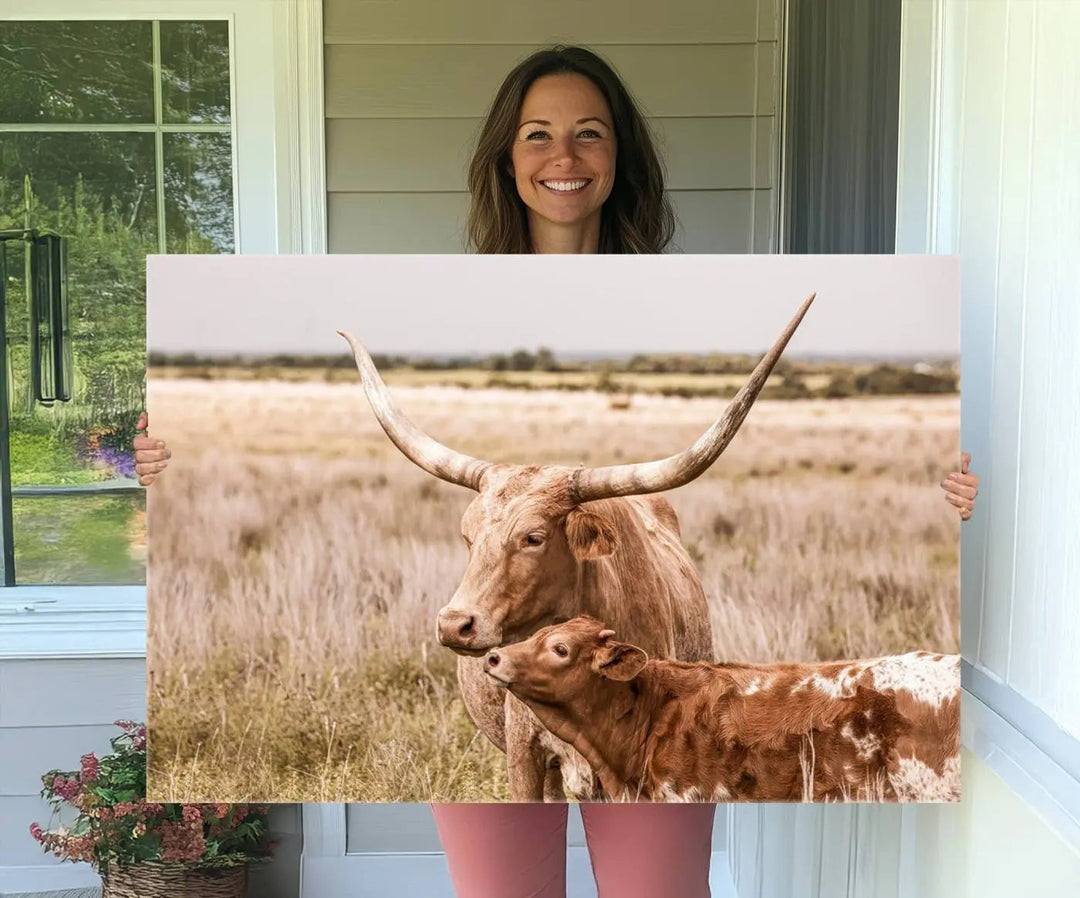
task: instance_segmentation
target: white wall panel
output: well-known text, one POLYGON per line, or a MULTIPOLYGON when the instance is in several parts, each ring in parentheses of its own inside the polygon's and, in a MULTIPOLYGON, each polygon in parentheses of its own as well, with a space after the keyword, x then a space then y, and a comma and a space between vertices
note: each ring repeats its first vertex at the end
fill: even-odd
POLYGON ((45 726, 92 726, 123 718, 142 719, 145 715, 145 662, 141 659, 74 659, 41 661, 25 660, 0 661, 0 727, 9 728, 45 726))
MULTIPOLYGON (((1080 590, 1076 515, 1080 515, 1080 490, 1067 475, 1069 448, 1076 445, 1078 393, 1074 344, 1080 328, 1075 318, 1080 171, 1076 159, 1079 64, 1071 42, 1080 29, 1080 5, 1060 0, 1033 2, 954 2, 942 4, 942 60, 936 162, 931 185, 934 250, 959 253, 963 259, 963 437, 983 478, 985 501, 963 535, 963 654, 1034 703, 1075 734, 1080 736, 1080 695, 1066 671, 1080 672, 1074 646, 1077 630, 1074 598, 1080 590)), ((903 196, 917 196, 920 174, 913 166, 902 173, 903 196)))
MULTIPOLYGON (((968 10, 963 56, 957 62, 957 74, 963 86, 963 103, 960 120, 955 124, 961 173, 957 188, 958 215, 954 246, 966 259, 995 259, 998 251, 1002 122, 1005 72, 1004 65, 1006 11, 1004 3, 976 5, 968 10), (985 67, 986 60, 997 60, 997 65, 985 67)), ((1007 667, 1009 609, 983 605, 978 655, 989 669, 1004 677, 1007 667)), ((995 308, 997 297, 997 264, 966 264, 962 272, 964 294, 970 304, 987 311, 995 308)), ((994 319, 983 310, 972 318, 986 319, 992 328, 994 319)), ((975 395, 986 394, 985 386, 980 386, 975 395)), ((993 343, 982 345, 992 351, 993 343)), ((970 347, 962 345, 962 354, 970 347)))
MULTIPOLYGON (((1076 736, 1080 733, 1080 657, 1074 650, 1080 630, 1076 602, 1080 587, 1080 487, 1070 474, 1072 453, 1080 438, 1080 390, 1075 347, 1080 336, 1077 247, 1080 243, 1080 170, 1076 149, 1080 133, 1080 64, 1074 46, 1080 31, 1080 4, 1059 0, 950 1, 940 4, 941 49, 938 120, 922 134, 909 128, 908 140, 928 142, 936 165, 924 175, 917 164, 901 170, 901 193, 907 203, 899 231, 910 237, 918 232, 917 196, 925 189, 935 252, 959 252, 963 261, 963 319, 962 342, 963 442, 972 452, 984 485, 975 517, 963 530, 963 654, 1043 710, 1076 736)), ((919 158, 913 150, 900 158, 919 158)))
POLYGON ((81 755, 92 751, 99 754, 111 752, 109 740, 119 735, 121 731, 110 723, 88 726, 0 727, 0 800, 6 796, 37 796, 42 788, 41 775, 50 769, 79 770, 81 755))
MULTIPOLYGON (((1080 149, 1080 4, 1071 0, 904 0, 897 252, 958 254, 962 261, 962 441, 983 481, 975 514, 962 528, 963 656, 1001 684, 969 687, 993 694, 993 709, 965 692, 965 745, 988 763, 964 752, 964 801, 958 806, 825 808, 817 868, 808 861, 790 892, 792 897, 985 898, 1017 894, 1075 895, 1080 889, 1076 763, 1080 757, 1080 583, 1080 484, 1075 455, 1080 443, 1080 149), (981 724, 968 712, 981 708, 981 724), (1024 802, 1040 809, 1043 821, 1024 802)), ((737 809, 733 855, 740 898, 760 897, 769 869, 782 869, 792 826, 796 845, 815 835, 810 820, 758 811, 751 827, 737 809)))
POLYGON ((1080 655, 1076 650, 1080 562, 1080 480, 1068 474, 1080 437, 1080 383, 1075 362, 1080 335, 1080 267, 1077 249, 1080 244, 1080 165, 1077 148, 1080 137, 1080 62, 1075 47, 1080 29, 1080 5, 1058 1, 1039 3, 1035 13, 1035 38, 1030 49, 1035 61, 1034 104, 1031 126, 1030 234, 1024 300, 1024 380, 1021 394, 1017 549, 1009 684, 1049 713, 1075 735, 1080 736, 1080 704, 1076 687, 1066 681, 1080 679, 1080 655))
MULTIPOLYGON (((1023 302, 1009 301, 1009 297, 1023 297, 1029 246, 1029 189, 1032 176, 1031 161, 1031 129, 1034 64, 1031 52, 1034 5, 1008 6, 1002 61, 1004 88, 999 132, 1001 152, 998 224, 998 238, 996 324, 990 425, 994 446, 987 470, 988 482, 995 486, 988 494, 987 545, 995 548, 986 553, 984 596, 1012 596, 1017 525, 1015 513, 1019 443, 1018 414, 1023 367, 1023 302)), ((1005 668, 993 662, 1007 651, 1009 621, 999 612, 986 614, 982 642, 975 656, 990 670, 1005 673, 1005 668)))

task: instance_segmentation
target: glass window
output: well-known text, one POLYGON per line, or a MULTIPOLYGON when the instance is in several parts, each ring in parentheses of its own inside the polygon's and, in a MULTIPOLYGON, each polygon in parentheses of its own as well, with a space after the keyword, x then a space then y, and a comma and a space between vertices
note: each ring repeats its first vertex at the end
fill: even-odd
POLYGON ((105 123, 154 122, 154 107, 152 23, 148 22, 4 22, 0 32, 0 123, 105 123))
POLYGON ((233 156, 229 27, 227 22, 66 22, 5 22, 0 33, 0 227, 4 237, 4 380, 10 429, 9 445, 10 493, 0 497, 11 513, 16 583, 128 584, 145 582, 145 496, 134 475, 131 445, 139 413, 145 408, 145 256, 155 252, 218 253, 234 251, 233 156), (74 377, 71 401, 42 404, 33 395, 26 243, 19 234, 29 231, 60 234, 68 239, 67 282, 74 377))
POLYGON ((224 21, 207 22, 162 22, 160 27, 162 80, 163 120, 170 123, 209 122, 222 124, 230 122, 230 84, 228 23, 224 21))

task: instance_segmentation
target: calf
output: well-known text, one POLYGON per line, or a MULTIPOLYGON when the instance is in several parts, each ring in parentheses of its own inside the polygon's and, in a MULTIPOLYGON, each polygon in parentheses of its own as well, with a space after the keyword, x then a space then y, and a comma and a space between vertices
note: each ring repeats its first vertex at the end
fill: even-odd
POLYGON ((528 639, 490 652, 484 661, 487 674, 530 707, 547 729, 576 748, 588 760, 610 800, 683 801, 957 801, 959 797, 959 657, 921 652, 865 660, 808 664, 710 664, 650 659, 640 647, 614 641, 615 632, 588 615, 539 630, 528 639))

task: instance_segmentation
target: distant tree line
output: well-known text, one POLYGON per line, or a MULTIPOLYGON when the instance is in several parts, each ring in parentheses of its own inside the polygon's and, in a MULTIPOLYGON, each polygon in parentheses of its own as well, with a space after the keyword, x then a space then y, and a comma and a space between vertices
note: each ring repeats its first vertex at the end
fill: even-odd
MULTIPOLYGON (((374 353, 373 360, 381 372, 397 369, 453 372, 467 370, 484 370, 492 372, 486 383, 490 388, 535 389, 543 384, 527 377, 514 377, 532 372, 589 373, 597 375, 592 383, 576 380, 544 385, 567 390, 595 389, 604 392, 633 392, 635 384, 615 378, 637 375, 740 375, 750 373, 759 358, 748 355, 638 354, 630 358, 560 362, 549 348, 542 347, 533 352, 521 348, 508 353, 438 357, 374 353)), ((891 363, 860 365, 830 361, 780 360, 775 367, 766 394, 778 398, 839 398, 861 395, 883 395, 956 393, 958 387, 958 372, 954 363, 906 365, 891 363), (811 375, 818 383, 812 388, 805 379, 811 375), (823 376, 829 379, 821 386, 823 376)), ((149 365, 199 369, 215 368, 274 369, 287 368, 328 370, 353 368, 355 362, 348 352, 331 355, 296 355, 292 354, 209 356, 192 353, 172 354, 150 352, 149 365)), ((729 395, 735 391, 709 382, 660 385, 655 391, 664 395, 688 397, 729 395)))

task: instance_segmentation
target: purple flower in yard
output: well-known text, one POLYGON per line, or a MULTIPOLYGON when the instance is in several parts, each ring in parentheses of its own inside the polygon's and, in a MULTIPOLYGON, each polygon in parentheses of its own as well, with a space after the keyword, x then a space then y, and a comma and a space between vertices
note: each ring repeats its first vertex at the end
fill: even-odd
POLYGON ((135 477, 134 458, 134 452, 110 447, 104 446, 88 453, 88 460, 93 467, 109 470, 113 477, 131 478, 135 477))

